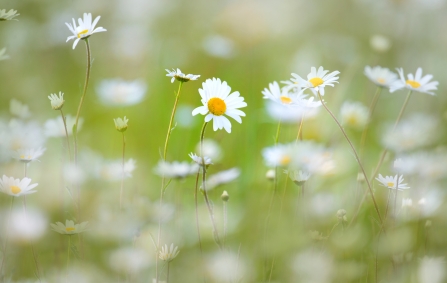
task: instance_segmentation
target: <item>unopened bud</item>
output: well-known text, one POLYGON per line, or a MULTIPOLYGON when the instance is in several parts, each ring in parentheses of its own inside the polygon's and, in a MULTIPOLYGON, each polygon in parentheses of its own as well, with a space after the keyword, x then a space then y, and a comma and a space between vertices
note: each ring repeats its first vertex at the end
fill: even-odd
POLYGON ((274 180, 276 175, 275 169, 269 169, 266 173, 266 178, 269 180, 274 180))
POLYGON ((229 193, 228 195, 227 191, 223 191, 222 196, 221 194, 221 199, 225 202, 227 202, 229 199, 229 193))
POLYGON ((339 209, 337 212, 337 218, 341 221, 345 221, 346 223, 347 219, 346 214, 347 214, 346 210, 343 209, 339 209))

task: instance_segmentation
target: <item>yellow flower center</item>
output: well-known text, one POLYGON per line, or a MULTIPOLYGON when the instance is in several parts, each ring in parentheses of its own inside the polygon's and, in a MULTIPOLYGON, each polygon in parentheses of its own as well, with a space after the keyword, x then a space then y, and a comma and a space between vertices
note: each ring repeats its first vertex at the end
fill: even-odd
POLYGON ((17 186, 11 186, 11 192, 14 194, 19 194, 22 190, 17 186))
POLYGON ((386 80, 382 78, 378 78, 377 81, 378 83, 383 84, 387 81, 386 80))
POLYGON ((407 80, 406 83, 407 84, 411 86, 413 88, 418 88, 422 85, 421 84, 413 80, 407 80))
POLYGON ((292 101, 292 99, 286 96, 281 96, 280 99, 283 104, 290 104, 292 101))
POLYGON ((317 77, 310 79, 309 82, 312 83, 313 87, 316 87, 324 83, 324 82, 321 78, 317 77))
POLYGON ((289 156, 283 156, 280 160, 280 164, 283 165, 288 165, 290 163, 291 159, 289 156))
POLYGON ((88 33, 88 29, 84 29, 86 30, 83 30, 76 35, 78 36, 76 37, 81 38, 81 36, 88 33))
POLYGON ((31 155, 25 156, 26 155, 22 155, 21 154, 20 159, 32 159, 32 156, 31 155))
POLYGON ((65 228, 66 232, 70 232, 75 230, 75 228, 73 227, 67 227, 65 228))
POLYGON ((388 182, 387 185, 389 188, 394 188, 394 182, 388 182))
POLYGON ((349 116, 347 120, 348 124, 352 125, 354 126, 358 124, 358 120, 356 116, 352 115, 353 116, 349 116))
POLYGON ((224 101, 222 99, 215 97, 216 98, 211 98, 208 102, 208 108, 211 113, 217 116, 220 116, 224 114, 226 110, 226 105, 224 101))

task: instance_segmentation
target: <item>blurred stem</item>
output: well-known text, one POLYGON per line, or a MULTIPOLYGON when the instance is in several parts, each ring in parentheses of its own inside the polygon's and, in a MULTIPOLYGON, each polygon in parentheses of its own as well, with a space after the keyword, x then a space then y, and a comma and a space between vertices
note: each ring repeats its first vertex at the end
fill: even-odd
POLYGON ((63 121, 66 137, 67 147, 69 159, 70 163, 71 161, 71 150, 70 145, 68 132, 66 122, 66 118, 63 113, 62 109, 60 109, 61 115, 63 121))
POLYGON ((122 200, 124 184, 125 172, 125 167, 124 169, 125 161, 125 136, 123 131, 122 133, 122 140, 123 144, 122 151, 122 176, 120 192, 120 210, 122 210, 122 200))
MULTIPOLYGON (((37 258, 32 240, 30 237, 29 241, 29 245, 30 244, 34 261, 36 269, 36 277, 38 278, 39 282, 41 282, 40 275, 40 271, 38 263, 37 258)), ((24 195, 23 201, 23 205, 25 216, 26 222, 29 223, 28 215, 27 210, 26 199, 26 195, 24 195)))
POLYGON ((2 260, 0 268, 0 278, 5 277, 2 273, 5 260, 6 259, 7 245, 9 233, 9 227, 11 216, 14 199, 16 197, 12 196, 11 195, 11 200, 10 205, 9 214, 8 218, 5 232, 5 236, 4 245, 2 253, 2 260))
POLYGON ((68 241, 67 256, 67 271, 69 267, 70 255, 71 239, 71 235, 68 235, 68 241))
POLYGON ((203 257, 202 244, 201 239, 199 222, 198 209, 198 195, 197 197, 198 189, 198 184, 200 172, 200 168, 199 168, 197 173, 196 176, 195 186, 194 195, 195 208, 196 224, 197 229, 199 246, 201 254, 202 258, 203 257))
POLYGON ((374 95, 371 103, 369 109, 368 122, 362 132, 361 140, 360 145, 360 156, 363 157, 363 153, 366 140, 367 133, 369 129, 369 126, 371 118, 375 109, 376 105, 381 93, 382 87, 377 87, 377 89, 374 95))
POLYGON ((223 248, 225 248, 225 244, 227 231, 227 227, 228 217, 227 212, 228 214, 227 207, 227 201, 223 201, 223 216, 224 220, 223 235, 223 248))
POLYGON ((299 139, 301 142, 303 139, 302 134, 302 130, 304 119, 304 115, 305 117, 304 113, 299 124, 297 136, 296 141, 297 143, 299 139))
POLYGON ((373 201, 376 212, 379 218, 381 224, 383 224, 382 218, 375 199, 369 180, 366 174, 363 166, 353 145, 343 128, 339 122, 334 115, 325 104, 320 93, 318 92, 317 92, 320 100, 323 106, 326 110, 331 116, 338 126, 349 144, 355 156, 355 158, 359 166, 360 167, 365 178, 366 183, 367 183, 370 194, 373 201))
POLYGON ((167 264, 167 274, 166 283, 169 283, 169 273, 170 265, 170 261, 168 261, 167 264))
POLYGON ((163 154, 163 160, 166 161, 166 158, 168 146, 170 135, 172 131, 172 126, 176 111, 181 90, 183 84, 184 83, 180 81, 178 91, 175 100, 171 115, 166 138, 165 143, 163 154))

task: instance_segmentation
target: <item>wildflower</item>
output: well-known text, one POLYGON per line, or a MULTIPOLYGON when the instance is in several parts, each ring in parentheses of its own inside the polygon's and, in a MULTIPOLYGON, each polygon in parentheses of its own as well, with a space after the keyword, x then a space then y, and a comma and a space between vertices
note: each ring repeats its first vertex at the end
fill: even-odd
POLYGON ((212 189, 220 185, 228 183, 234 180, 239 177, 241 171, 237 168, 230 168, 232 169, 225 170, 217 173, 210 176, 206 182, 206 189, 207 191, 212 189))
MULTIPOLYGON (((123 172, 122 160, 117 160, 113 161, 102 161, 99 167, 99 178, 109 181, 114 181, 121 180, 123 172)), ((136 161, 131 158, 124 163, 124 177, 128 178, 132 177, 132 173, 136 167, 136 161)))
POLYGON ((34 209, 30 209, 26 212, 22 209, 17 208, 12 210, 9 223, 10 223, 8 229, 9 239, 17 243, 26 243, 30 240, 37 240, 42 237, 45 233, 48 225, 48 221, 46 217, 41 211, 34 209))
POLYGON ((19 149, 14 152, 13 157, 24 163, 28 163, 32 161, 39 160, 36 158, 39 158, 45 152, 46 148, 40 147, 38 148, 27 148, 19 149))
POLYGON ((269 180, 273 180, 275 179, 276 173, 275 169, 269 169, 266 173, 266 178, 269 180))
POLYGON ((403 71, 402 67, 397 69, 401 80, 397 80, 390 88, 390 92, 393 92, 402 88, 406 88, 415 91, 432 95, 436 95, 430 90, 437 90, 438 81, 429 81, 434 77, 430 74, 426 75, 422 78, 422 68, 418 68, 414 76, 412 73, 407 75, 408 80, 405 80, 403 71))
POLYGON ((201 166, 203 166, 203 162, 207 168, 210 164, 213 164, 211 158, 210 158, 206 156, 202 158, 203 157, 198 156, 194 153, 190 153, 189 155, 194 162, 201 166))
POLYGON ((21 180, 19 179, 15 179, 12 177, 8 177, 4 174, 1 180, 0 178, 0 191, 6 194, 17 197, 23 195, 34 193, 37 191, 33 190, 38 184, 31 184, 30 186, 31 180, 31 179, 26 177, 21 180))
POLYGON ((16 17, 21 14, 17 14, 17 10, 10 9, 7 13, 6 10, 7 9, 1 9, 0 12, 0 21, 14 20, 18 20, 13 18, 16 17))
POLYGON ((295 97, 289 94, 289 93, 286 87, 281 90, 277 82, 275 80, 273 83, 269 83, 269 89, 265 88, 262 92, 263 96, 264 99, 268 99, 274 102, 284 105, 294 105, 298 104, 295 97))
POLYGON ((122 248, 116 250, 112 252, 109 258, 109 263, 112 268, 124 274, 128 274, 129 273, 134 274, 147 268, 152 262, 149 254, 146 252, 144 250, 130 247, 122 248))
POLYGON ((390 40, 386 37, 382 35, 376 34, 377 35, 373 35, 370 39, 370 45, 374 51, 382 53, 387 51, 390 49, 391 45, 391 44, 390 40))
MULTIPOLYGON (((65 137, 66 135, 63 119, 60 115, 59 117, 52 119, 47 120, 44 125, 44 132, 47 137, 65 137)), ((66 125, 68 131, 68 135, 72 134, 71 128, 72 130, 74 123, 75 125, 75 117, 74 117, 70 115, 66 115, 65 117, 66 125)), ((83 118, 79 118, 77 129, 78 133, 81 128, 83 123, 83 118)))
POLYGON ((398 80, 398 76, 387 68, 383 68, 379 66, 376 66, 371 68, 370 66, 366 66, 364 70, 364 73, 369 80, 375 84, 380 87, 384 87, 389 88, 398 80))
POLYGON ((6 53, 6 48, 2 48, 4 49, 0 49, 0 61, 4 60, 9 59, 9 57, 6 53))
POLYGON ((222 195, 221 196, 222 201, 227 202, 228 202, 229 198, 229 195, 227 191, 223 191, 222 195))
POLYGON ((31 115, 31 113, 29 109, 29 106, 15 99, 11 99, 10 104, 10 113, 15 116, 16 116, 21 119, 26 119, 30 117, 31 115))
POLYGON ((169 250, 167 245, 163 246, 162 247, 160 252, 159 250, 159 257, 161 260, 169 262, 176 258, 179 253, 178 247, 176 245, 175 248, 173 242, 169 248, 169 250))
POLYGON ((334 83, 338 83, 338 79, 337 75, 341 72, 337 71, 334 71, 327 75, 328 70, 324 70, 321 65, 317 71, 315 67, 311 67, 311 72, 307 76, 307 80, 305 80, 298 75, 294 73, 290 74, 294 77, 290 80, 299 84, 299 85, 303 85, 304 89, 308 89, 309 88, 315 92, 317 92, 324 97, 324 86, 334 86, 334 83))
POLYGON ((393 176, 389 176, 383 177, 380 173, 378 178, 375 179, 378 180, 381 184, 381 185, 386 187, 390 189, 396 189, 400 191, 402 191, 405 189, 409 189, 410 187, 403 183, 403 175, 400 175, 398 180, 398 175, 393 176))
POLYGON ((423 283, 439 283, 444 282, 444 278, 446 277, 445 265, 445 261, 444 257, 430 257, 424 256, 419 262, 418 273, 417 271, 418 277, 418 282, 423 283))
POLYGON ((272 147, 268 147, 263 149, 262 154, 264 158, 264 160, 267 166, 272 167, 283 166, 287 166, 291 163, 294 150, 294 148, 293 144, 289 144, 285 145, 281 144, 278 144, 272 147))
POLYGON ((191 80, 196 80, 201 76, 199 75, 188 74, 188 75, 182 73, 180 69, 178 67, 177 70, 174 69, 171 71, 167 69, 165 70, 169 73, 165 76, 172 77, 171 82, 172 83, 175 81, 173 80, 177 80, 181 82, 187 82, 191 80))
POLYGON ((234 42, 230 39, 226 37, 219 35, 211 35, 206 37, 202 43, 202 46, 207 53, 212 56, 222 58, 230 58, 234 55, 235 51, 235 46, 234 42))
POLYGON ((111 106, 127 106, 134 105, 140 103, 143 99, 146 93, 147 89, 147 84, 140 80, 127 81, 120 79, 109 79, 101 81, 101 82, 96 89, 97 94, 100 100, 104 105, 111 106))
POLYGON ((369 111, 367 107, 362 104, 358 102, 350 102, 348 101, 343 103, 340 110, 341 114, 341 123, 348 126, 353 128, 360 129, 364 127, 368 123, 369 111))
POLYGON ((403 198, 402 201, 402 208, 407 207, 411 207, 413 203, 411 198, 403 198))
POLYGON ((63 109, 62 108, 65 102, 63 98, 64 92, 63 94, 60 90, 59 95, 55 94, 49 94, 51 95, 47 97, 49 98, 51 103, 52 109, 57 110, 63 109))
POLYGON ((213 140, 211 139, 204 139, 202 143, 202 147, 200 142, 196 145, 196 149, 195 147, 196 152, 200 152, 202 149, 202 154, 205 156, 209 157, 211 160, 215 161, 219 161, 222 157, 222 150, 219 144, 213 140))
POLYGON ((197 164, 195 163, 192 164, 185 161, 186 162, 177 162, 179 161, 169 162, 161 160, 158 164, 156 168, 154 170, 156 174, 170 178, 178 179, 182 179, 190 175, 195 174, 197 173, 199 168, 197 164))
POLYGON ((43 146, 45 142, 45 138, 41 126, 36 122, 32 121, 28 122, 24 122, 21 120, 13 119, 9 122, 8 126, 4 128, 1 134, 0 144, 5 150, 7 153, 9 150, 9 155, 15 151, 22 148, 37 148, 43 146))
POLYGON ((65 235, 69 235, 78 234, 83 232, 87 230, 87 228, 88 222, 83 222, 79 224, 75 224, 74 221, 70 220, 66 220, 65 226, 64 224, 60 222, 56 222, 56 224, 51 223, 52 230, 58 233, 65 235))
POLYGON ((307 172, 303 172, 302 170, 295 170, 291 171, 285 170, 284 173, 288 174, 291 180, 297 185, 302 186, 309 178, 311 174, 307 172))
POLYGON ((66 41, 67 42, 72 39, 75 39, 73 46, 74 50, 77 44, 81 39, 85 40, 93 34, 95 33, 107 31, 102 27, 95 28, 95 27, 98 22, 100 18, 100 16, 96 17, 92 24, 92 17, 91 13, 84 13, 83 15, 83 19, 79 18, 78 20, 79 26, 76 26, 76 23, 74 17, 72 20, 72 25, 68 23, 65 23, 69 29, 73 34, 73 35, 68 37, 66 41))
POLYGON ((127 124, 128 120, 125 115, 123 119, 119 118, 113 119, 115 124, 116 129, 120 132, 125 132, 127 129, 128 125, 127 124))
POLYGON ((346 215, 347 213, 345 209, 339 209, 336 214, 338 219, 341 221, 346 222, 347 222, 347 218, 346 215))
POLYGON ((244 98, 240 96, 239 92, 237 91, 230 94, 231 89, 225 81, 223 82, 219 79, 214 78, 212 79, 207 79, 202 85, 203 89, 198 89, 202 99, 203 106, 197 107, 192 112, 193 117, 198 114, 206 115, 205 122, 209 122, 210 120, 214 120, 213 125, 214 132, 215 130, 224 128, 229 133, 231 133, 231 123, 224 115, 224 114, 232 118, 241 124, 242 121, 240 117, 246 114, 237 108, 247 107, 247 103, 244 102, 244 98))

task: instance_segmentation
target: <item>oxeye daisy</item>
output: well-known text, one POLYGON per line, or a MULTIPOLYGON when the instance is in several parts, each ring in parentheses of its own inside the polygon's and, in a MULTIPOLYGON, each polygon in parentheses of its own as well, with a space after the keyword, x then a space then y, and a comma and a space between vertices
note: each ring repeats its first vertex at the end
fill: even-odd
POLYGON ((217 173, 210 176, 206 182, 206 190, 208 191, 220 185, 228 183, 234 180, 240 176, 240 170, 237 168, 230 168, 232 169, 225 170, 217 173))
POLYGON ((66 220, 65 226, 64 224, 60 222, 56 222, 56 224, 51 223, 52 230, 58 233, 65 235, 69 235, 78 234, 83 232, 87 230, 87 228, 88 222, 83 222, 79 224, 75 224, 74 221, 70 220, 66 220))
POLYGON ((376 66, 371 68, 370 66, 366 66, 364 70, 364 73, 370 81, 377 85, 377 86, 390 88, 392 84, 393 84, 398 80, 398 76, 387 68, 383 68, 379 66, 376 66))
POLYGON ((246 114, 237 108, 247 107, 247 104, 237 91, 230 94, 231 89, 225 81, 222 82, 219 78, 215 78, 211 79, 207 79, 202 85, 203 89, 198 89, 202 99, 203 106, 197 107, 192 112, 193 117, 198 114, 206 115, 205 122, 208 122, 214 119, 213 126, 214 131, 224 128, 229 133, 231 133, 231 123, 225 115, 230 117, 240 123, 242 122, 241 117, 246 114))
POLYGON ((49 98, 51 103, 52 109, 57 110, 63 109, 62 108, 63 106, 65 101, 63 98, 64 95, 65 94, 60 91, 58 95, 56 94, 49 94, 51 95, 47 97, 49 98))
POLYGON ((22 162, 27 163, 31 162, 32 161, 38 160, 39 157, 42 156, 46 149, 46 148, 41 147, 39 148, 28 148, 19 149, 14 152, 14 158, 15 158, 22 162))
POLYGON ((171 71, 167 69, 165 70, 169 73, 165 76, 172 77, 171 82, 172 83, 176 80, 183 82, 187 82, 191 80, 196 80, 201 76, 199 75, 187 74, 187 75, 181 72, 181 71, 178 67, 177 70, 174 69, 171 71))
POLYGON ((294 144, 277 144, 277 145, 270 147, 265 148, 262 150, 262 154, 265 162, 267 166, 272 167, 282 166, 286 167, 290 165, 292 161, 292 157, 295 155, 295 148, 294 144))
POLYGON ((353 102, 347 101, 343 103, 343 104, 340 110, 341 118, 341 123, 348 126, 353 128, 360 129, 364 127, 368 122, 369 113, 368 108, 359 102, 353 102))
POLYGON ((67 37, 67 42, 72 39, 75 39, 73 46, 73 50, 81 39, 86 39, 95 33, 108 31, 102 27, 95 27, 99 20, 100 16, 96 17, 92 24, 92 17, 91 13, 83 13, 83 19, 79 18, 78 20, 79 26, 76 26, 76 22, 74 18, 72 20, 72 24, 65 23, 69 29, 74 35, 67 37))
POLYGON ((213 164, 211 158, 204 156, 202 160, 202 157, 197 155, 194 153, 190 153, 189 156, 194 162, 201 166, 203 165, 203 162, 207 168, 210 164, 213 164))
POLYGON ((399 175, 391 176, 387 176, 383 177, 380 173, 379 175, 380 176, 376 178, 381 184, 381 185, 386 187, 390 189, 396 189, 400 191, 405 190, 403 189, 408 189, 411 187, 408 187, 406 183, 404 185, 403 180, 404 180, 402 175, 398 176, 399 175))
POLYGON ((180 251, 179 251, 177 246, 174 247, 174 246, 173 242, 168 249, 168 246, 166 245, 162 246, 161 250, 159 252, 159 258, 164 261, 168 261, 169 262, 176 258, 180 251))
MULTIPOLYGON (((0 12, 0 21, 14 20, 13 19, 15 17, 16 17, 21 14, 19 14, 17 12, 17 10, 10 9, 7 13, 6 10, 7 9, 1 9, 0 12)), ((14 19, 15 20, 17 20, 18 19, 14 19)))
POLYGON ((297 104, 296 98, 289 94, 288 89, 289 88, 285 87, 281 90, 278 83, 275 80, 273 83, 269 83, 269 89, 265 88, 262 92, 263 96, 264 99, 268 99, 274 102, 284 105, 292 105, 297 104))
POLYGON ((140 80, 127 81, 122 79, 108 79, 101 81, 96 90, 98 97, 103 104, 109 106, 127 106, 134 105, 140 103, 143 99, 146 93, 147 89, 147 85, 144 81, 140 80))
POLYGON ((324 96, 324 86, 334 86, 334 83, 338 83, 338 78, 339 71, 334 71, 328 74, 329 70, 324 70, 322 66, 320 66, 317 71, 315 67, 311 67, 311 72, 307 76, 307 80, 305 80, 298 75, 294 73, 290 74, 294 77, 290 79, 299 85, 304 87, 303 90, 308 89, 308 88, 315 92, 321 93, 320 95, 324 96))
POLYGON ((406 88, 411 90, 432 95, 436 95, 430 90, 437 90, 438 81, 430 81, 433 77, 430 73, 422 77, 422 68, 418 68, 414 76, 412 73, 407 75, 408 80, 405 80, 404 73, 402 68, 398 68, 397 70, 399 74, 400 80, 397 80, 390 88, 390 92, 393 92, 397 90, 402 88, 406 88))
POLYGON ((115 124, 116 129, 120 132, 123 132, 127 130, 128 124, 127 124, 129 120, 128 120, 125 115, 124 118, 119 118, 113 119, 115 124))
POLYGON ((37 191, 33 190, 38 184, 34 184, 30 185, 31 181, 31 179, 26 177, 21 180, 19 179, 15 179, 12 177, 8 177, 4 174, 1 180, 0 178, 0 191, 9 195, 18 197, 19 196, 34 193, 37 191))

